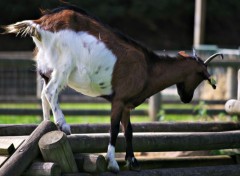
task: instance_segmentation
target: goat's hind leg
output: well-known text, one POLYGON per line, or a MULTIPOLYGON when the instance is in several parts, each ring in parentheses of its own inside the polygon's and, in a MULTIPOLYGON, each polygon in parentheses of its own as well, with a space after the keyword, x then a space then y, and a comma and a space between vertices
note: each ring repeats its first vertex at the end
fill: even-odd
POLYGON ((126 166, 129 170, 140 171, 140 166, 137 160, 134 155, 132 143, 133 134, 132 133, 132 126, 130 120, 130 111, 129 109, 125 109, 123 112, 121 122, 123 129, 124 134, 126 142, 126 154, 125 158, 126 162, 126 166))
POLYGON ((66 85, 68 76, 67 75, 64 71, 62 72, 54 71, 51 76, 51 78, 49 82, 43 90, 43 94, 46 98, 50 105, 52 110, 55 123, 59 126, 60 130, 66 133, 67 134, 71 134, 70 126, 66 123, 64 116, 58 102, 58 96, 60 92, 63 88, 66 85))
POLYGON ((119 132, 120 122, 124 105, 123 104, 121 101, 117 101, 112 103, 111 118, 110 138, 110 142, 109 144, 107 153, 106 158, 108 162, 108 170, 109 170, 116 173, 120 170, 117 161, 116 163, 115 154, 115 148, 117 137, 119 132))

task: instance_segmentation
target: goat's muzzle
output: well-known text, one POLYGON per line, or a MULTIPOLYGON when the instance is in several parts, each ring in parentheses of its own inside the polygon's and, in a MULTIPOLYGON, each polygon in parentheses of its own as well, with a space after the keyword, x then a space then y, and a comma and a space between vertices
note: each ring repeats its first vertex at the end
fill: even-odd
POLYGON ((214 89, 216 89, 216 81, 211 77, 210 77, 207 79, 209 83, 212 87, 214 89))
POLYGON ((221 56, 222 60, 224 58, 222 53, 218 53, 214 54, 204 61, 204 65, 205 63, 206 65, 216 57, 219 56, 221 56))

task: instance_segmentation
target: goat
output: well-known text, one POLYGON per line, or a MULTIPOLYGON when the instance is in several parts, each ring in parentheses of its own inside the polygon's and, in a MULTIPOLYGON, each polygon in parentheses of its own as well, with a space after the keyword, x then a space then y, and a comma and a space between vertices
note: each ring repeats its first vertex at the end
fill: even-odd
POLYGON ((52 110, 55 122, 64 133, 71 134, 70 127, 66 122, 58 103, 58 94, 67 85, 79 92, 88 96, 97 97, 102 97, 111 102, 111 118, 110 139, 106 156, 109 171, 119 172, 119 167, 115 159, 115 146, 121 122, 123 128, 126 141, 126 154, 125 159, 130 170, 139 170, 140 167, 134 155, 132 143, 132 126, 130 120, 130 110, 135 108, 152 95, 176 83, 179 96, 182 102, 187 103, 191 101, 196 87, 204 80, 208 80, 214 89, 216 84, 210 79, 210 75, 207 70, 207 65, 212 59, 222 54, 218 53, 212 56, 205 62, 195 54, 190 56, 184 52, 180 52, 173 57, 162 55, 159 56, 139 43, 117 31, 112 29, 85 11, 74 6, 64 6, 53 10, 45 12, 42 17, 36 20, 28 20, 15 23, 4 27, 6 33, 13 33, 31 36, 36 45, 37 51, 36 57, 37 69, 44 80, 44 83, 41 96, 44 120, 50 120, 50 110, 52 110))

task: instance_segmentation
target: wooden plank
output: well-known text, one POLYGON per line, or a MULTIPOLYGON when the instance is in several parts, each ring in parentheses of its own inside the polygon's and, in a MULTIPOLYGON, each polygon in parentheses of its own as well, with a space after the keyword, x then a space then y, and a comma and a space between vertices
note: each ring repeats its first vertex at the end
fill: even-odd
POLYGON ((28 136, 19 136, 21 137, 11 136, 12 137, 8 136, 0 136, 0 143, 12 143, 14 148, 17 149, 24 141, 27 137, 28 136))
POLYGON ((0 169, 0 175, 5 176, 20 176, 24 171, 30 164, 39 154, 38 142, 42 135, 43 135, 48 132, 53 130, 57 130, 56 126, 53 122, 49 121, 43 121, 34 131, 14 153, 6 162, 0 169))
POLYGON ((15 148, 12 142, 9 141, 3 142, 0 141, 0 155, 11 155, 15 150, 15 148))
MULTIPOLYGON (((135 152, 148 152, 171 151, 187 151, 204 150, 223 149, 240 148, 240 131, 229 131, 225 132, 205 132, 167 133, 133 133, 133 147, 135 152)), ((79 134, 67 136, 69 141, 72 149, 74 153, 97 153, 106 152, 109 141, 109 134, 92 134, 79 134)), ((125 140, 122 132, 118 137, 116 147, 116 152, 125 152, 125 140)))
MULTIPOLYGON (((22 144, 27 137, 26 135, 26 137, 20 136, 21 137, 17 136, 13 137, 14 136, 9 137, 5 136, 4 137, 0 136, 0 143, 7 143, 5 142, 9 143, 9 140, 11 144, 13 144, 15 150, 14 151, 22 144)), ((10 156, 4 155, 6 156, 0 156, 0 166, 1 168, 3 164, 7 161, 10 156)))

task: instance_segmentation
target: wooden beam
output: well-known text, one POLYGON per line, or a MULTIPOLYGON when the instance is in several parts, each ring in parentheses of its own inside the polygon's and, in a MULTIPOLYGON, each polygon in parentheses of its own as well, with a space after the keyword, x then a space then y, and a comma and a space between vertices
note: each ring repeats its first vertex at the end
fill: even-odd
MULTIPOLYGON (((134 133, 135 132, 215 132, 224 131, 239 130, 240 128, 240 123, 228 122, 175 122, 177 123, 169 122, 151 122, 149 123, 134 123, 132 124, 134 133)), ((75 125, 71 125, 71 127, 72 133, 76 134, 83 133, 108 133, 110 128, 110 124, 79 124, 81 125, 73 124, 75 125)))
POLYGON ((0 127, 0 136, 17 136, 30 135, 37 127, 37 125, 33 124, 29 125, 31 124, 26 124, 22 125, 14 124, 9 125, 5 124, 1 124, 0 127))
MULTIPOLYGON (((240 123, 230 122, 175 122, 151 122, 149 123, 134 123, 132 124, 134 133, 135 132, 213 132, 226 131, 239 130, 240 128, 240 123)), ((38 126, 36 125, 0 125, 0 136, 18 136, 27 135, 31 134, 33 130, 38 126)), ((71 130, 73 134, 84 133, 108 133, 110 128, 110 124, 72 124, 71 126, 71 130)))
POLYGON ((15 148, 12 142, 11 141, 7 141, 3 143, 3 142, 0 141, 0 155, 11 155, 15 150, 15 148))
POLYGON ((56 126, 53 122, 49 121, 43 121, 33 132, 28 138, 14 153, 6 162, 0 169, 0 175, 5 176, 20 176, 24 171, 30 164, 39 154, 38 142, 42 135, 43 135, 48 132, 53 130, 57 130, 56 126))
MULTIPOLYGON (((134 133, 133 138, 133 146, 135 152, 148 152, 171 151, 187 151, 204 150, 223 149, 240 148, 240 131, 229 131, 225 132, 214 132, 216 133, 208 132, 182 133, 134 133)), ((67 136, 69 141, 73 152, 76 153, 93 153, 106 152, 109 141, 109 134, 79 134, 67 136)), ((119 134, 117 141, 116 148, 116 152, 125 152, 125 140, 123 134, 119 134)))

